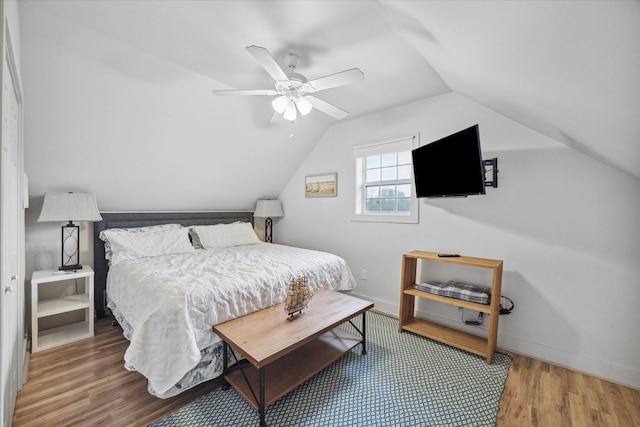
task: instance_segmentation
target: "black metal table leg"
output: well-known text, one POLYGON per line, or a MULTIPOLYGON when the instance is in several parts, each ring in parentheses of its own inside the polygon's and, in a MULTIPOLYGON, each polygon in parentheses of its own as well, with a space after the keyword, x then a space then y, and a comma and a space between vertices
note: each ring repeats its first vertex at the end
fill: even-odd
POLYGON ((223 373, 227 373, 226 372, 228 365, 228 347, 226 342, 224 340, 223 342, 223 373))
POLYGON ((265 368, 264 366, 259 369, 260 394, 259 410, 260 418, 260 426, 266 426, 265 417, 265 374, 264 370, 265 368))
POLYGON ((222 384, 223 390, 227 390, 229 388, 229 384, 226 380, 225 375, 227 373, 228 365, 228 346, 226 342, 227 341, 223 341, 223 386, 222 384))
POLYGON ((362 314, 362 355, 366 355, 366 312, 365 310, 362 314))

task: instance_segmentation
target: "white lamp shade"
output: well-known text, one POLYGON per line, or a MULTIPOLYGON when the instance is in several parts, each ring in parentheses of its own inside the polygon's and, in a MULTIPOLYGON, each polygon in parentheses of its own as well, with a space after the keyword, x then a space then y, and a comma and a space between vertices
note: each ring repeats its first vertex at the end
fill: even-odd
POLYGON ((295 103, 298 109, 303 116, 306 115, 311 111, 313 107, 310 101, 304 97, 299 97, 295 99, 295 103))
POLYGON ((286 108, 284 112, 284 118, 289 121, 295 121, 297 117, 296 107, 294 102, 290 101, 286 108))
POLYGON ((281 204, 279 200, 258 200, 256 206, 254 213, 254 217, 267 218, 272 218, 283 217, 284 215, 281 204))
POLYGON ((277 98, 272 101, 272 105, 275 111, 279 113, 279 114, 283 114, 286 108, 290 101, 289 98, 283 95, 277 98))
POLYGON ((36 221, 42 222, 79 221, 87 221, 92 222, 101 221, 102 219, 98 209, 95 195, 83 193, 59 193, 53 192, 51 193, 45 193, 42 209, 39 217, 36 221))

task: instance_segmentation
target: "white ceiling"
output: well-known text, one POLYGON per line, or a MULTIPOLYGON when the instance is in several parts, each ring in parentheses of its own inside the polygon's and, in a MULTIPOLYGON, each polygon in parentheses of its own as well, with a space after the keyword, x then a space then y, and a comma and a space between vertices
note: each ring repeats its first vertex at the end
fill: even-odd
MULTIPOLYGON (((211 79, 211 90, 273 88, 273 80, 244 48, 252 44, 267 48, 279 62, 290 51, 302 57, 298 72, 312 79, 356 67, 365 73, 364 82, 320 92, 316 96, 350 112, 347 120, 448 92, 452 90, 520 123, 632 175, 640 177, 640 2, 530 1, 210 1, 65 1, 19 0, 25 3, 164 59, 211 79)), ((300 120, 314 120, 326 128, 338 122, 315 111, 300 120)), ((269 99, 254 97, 251 101, 257 110, 270 111, 269 99)), ((230 102, 229 97, 215 97, 215 103, 225 107, 230 102)))

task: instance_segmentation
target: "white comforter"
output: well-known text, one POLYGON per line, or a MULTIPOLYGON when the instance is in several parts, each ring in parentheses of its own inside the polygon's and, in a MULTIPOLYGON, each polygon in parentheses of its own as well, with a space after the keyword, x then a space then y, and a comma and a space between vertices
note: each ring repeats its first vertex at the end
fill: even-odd
POLYGON ((114 303, 133 328, 130 344, 125 354, 125 361, 128 367, 137 370, 145 376, 156 391, 162 393, 170 388, 200 361, 200 350, 221 340, 211 329, 214 325, 284 301, 289 281, 294 277, 307 276, 311 290, 326 288, 337 290, 351 290, 356 283, 345 261, 340 257, 327 253, 268 243, 260 243, 217 250, 198 250, 193 253, 162 256, 126 261, 110 267, 107 282, 107 291, 110 303, 114 303))

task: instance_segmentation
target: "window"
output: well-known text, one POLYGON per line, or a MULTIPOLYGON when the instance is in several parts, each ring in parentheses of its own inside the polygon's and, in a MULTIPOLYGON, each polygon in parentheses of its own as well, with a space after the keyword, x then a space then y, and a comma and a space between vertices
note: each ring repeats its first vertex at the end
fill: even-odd
POLYGON ((416 138, 412 136, 391 141, 355 147, 354 151, 356 175, 356 203, 354 220, 364 221, 405 222, 418 223, 418 202, 415 196, 413 179, 411 150, 417 147, 416 138))
POLYGON ((411 208, 411 151, 406 151, 371 155, 364 158, 365 165, 364 190, 365 197, 364 208, 364 213, 397 212, 410 212, 411 208))

